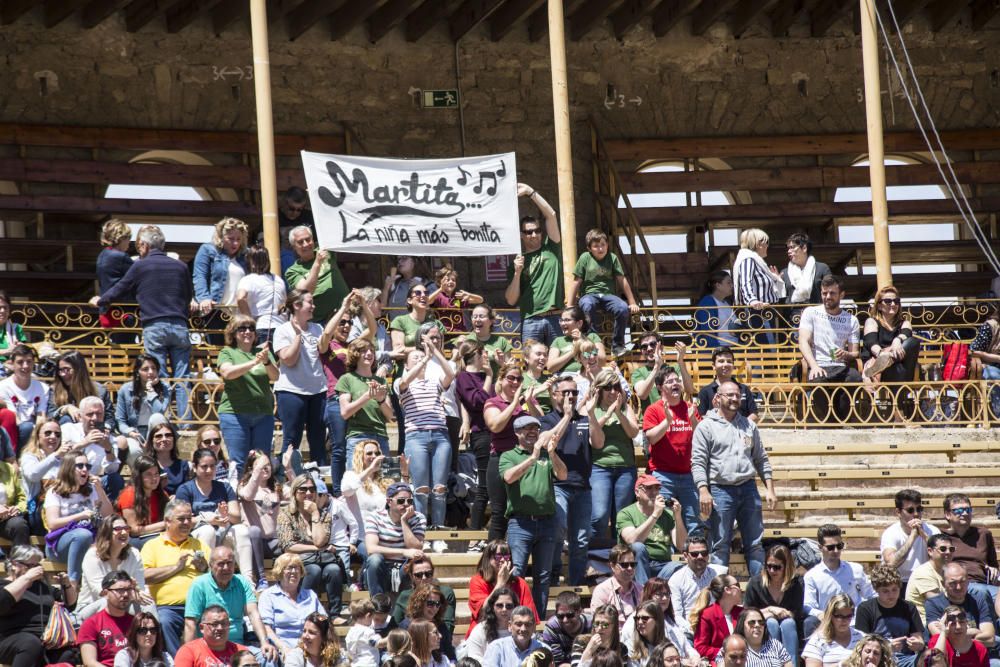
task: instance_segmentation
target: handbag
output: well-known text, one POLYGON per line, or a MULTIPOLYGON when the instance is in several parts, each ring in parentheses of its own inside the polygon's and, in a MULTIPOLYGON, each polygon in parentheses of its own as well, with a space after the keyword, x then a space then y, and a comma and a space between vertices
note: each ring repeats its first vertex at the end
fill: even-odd
POLYGON ((341 565, 341 561, 336 554, 325 550, 319 550, 299 555, 304 565, 316 565, 322 568, 328 565, 336 564, 341 565))
POLYGON ((968 352, 969 346, 967 343, 955 342, 950 342, 943 345, 943 359, 942 380, 950 382, 959 382, 968 380, 968 352))
POLYGON ((93 536, 96 536, 96 528, 93 522, 88 519, 83 521, 74 521, 62 527, 50 532, 45 535, 45 539, 46 547, 55 552, 60 539, 65 533, 78 528, 82 528, 90 531, 93 536))
POLYGON ((42 636, 42 641, 46 648, 51 649, 67 648, 76 644, 77 636, 70 614, 61 602, 54 602, 49 618, 42 636))

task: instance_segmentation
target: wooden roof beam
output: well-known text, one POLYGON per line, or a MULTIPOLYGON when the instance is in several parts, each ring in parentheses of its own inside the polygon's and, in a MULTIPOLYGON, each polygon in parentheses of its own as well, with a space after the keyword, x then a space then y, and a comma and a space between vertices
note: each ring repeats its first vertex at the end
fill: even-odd
POLYGON ((957 0, 936 0, 927 6, 927 10, 931 19, 931 27, 934 32, 939 32, 945 27, 963 10, 969 5, 957 0))
POLYGON ((737 0, 704 0, 694 11, 692 18, 692 24, 691 29, 693 35, 698 36, 702 35, 711 25, 736 4, 737 0))
POLYGON ((44 24, 46 28, 51 28, 57 25, 79 9, 87 0, 46 0, 44 7, 44 24))
POLYGON ((36 3, 31 0, 6 0, 3 4, 0 14, 0 22, 4 25, 9 25, 15 21, 36 3))
POLYGON ((982 29, 1000 10, 1000 3, 995 0, 976 0, 973 4, 971 9, 972 17, 971 26, 973 30, 978 31, 982 29))
POLYGON ((421 5, 424 0, 391 0, 382 6, 369 17, 368 24, 369 41, 376 43, 421 5))
POLYGON ((211 17, 213 31, 216 35, 220 35, 223 31, 233 23, 249 13, 249 3, 244 0, 224 0, 216 6, 212 12, 211 17))
POLYGON ((519 23, 524 20, 544 4, 546 0, 508 0, 505 4, 496 11, 490 18, 490 31, 492 41, 499 41, 505 36, 519 23))
POLYGON ((771 22, 771 28, 772 36, 777 37, 782 37, 787 36, 789 28, 801 16, 805 13, 812 11, 818 0, 780 0, 779 4, 773 9, 769 15, 771 22))
POLYGON ((363 22, 384 4, 386 0, 368 0, 364 2, 355 2, 346 4, 331 14, 328 19, 331 35, 331 40, 337 40, 347 35, 350 31, 363 22))
POLYGON ((743 0, 732 10, 731 28, 733 35, 738 37, 744 32, 759 14, 770 11, 778 2, 778 0, 743 0))
POLYGON ((448 3, 441 0, 426 0, 421 6, 419 10, 414 12, 408 17, 406 25, 406 41, 415 42, 434 27, 436 23, 448 15, 448 3))
POLYGON ((918 12, 928 5, 931 0, 896 0, 894 3, 894 9, 897 20, 901 27, 914 16, 918 12))
POLYGON ((122 9, 128 2, 128 0, 91 0, 83 9, 81 15, 81 21, 84 28, 89 29, 95 27, 116 12, 122 9))
POLYGON ((176 34, 186 27, 192 22, 203 12, 211 11, 214 6, 218 4, 218 0, 184 0, 182 3, 172 8, 166 12, 166 24, 167 32, 171 34, 176 34))
MULTIPOLYGON (((532 14, 528 20, 529 38, 530 42, 537 42, 547 35, 548 29, 548 18, 547 5, 544 4, 532 14)), ((564 0, 564 17, 572 16, 585 0, 564 0)))
POLYGON ((461 5, 452 15, 449 21, 449 29, 452 40, 457 42, 493 13, 505 0, 466 0, 461 5))
POLYGON ((686 16, 700 4, 701 0, 664 0, 653 14, 653 31, 656 37, 660 37, 664 36, 686 16))
POLYGON ((613 31, 617 39, 623 39, 624 35, 635 25, 641 21, 657 4, 660 0, 627 0, 619 9, 611 14, 610 18, 612 25, 613 31))
POLYGON ((621 5, 622 0, 587 0, 570 18, 570 36, 573 41, 579 40, 599 24, 613 11, 621 5))
POLYGON ((303 34, 318 21, 333 12, 342 4, 342 0, 307 0, 288 13, 286 21, 289 40, 293 41, 303 34))
POLYGON ((811 35, 816 38, 824 36, 826 32, 849 8, 854 6, 853 2, 842 0, 823 0, 811 13, 811 35))
POLYGON ((160 10, 156 0, 134 0, 125 7, 125 23, 126 31, 130 33, 137 32, 149 23, 156 17, 160 10))

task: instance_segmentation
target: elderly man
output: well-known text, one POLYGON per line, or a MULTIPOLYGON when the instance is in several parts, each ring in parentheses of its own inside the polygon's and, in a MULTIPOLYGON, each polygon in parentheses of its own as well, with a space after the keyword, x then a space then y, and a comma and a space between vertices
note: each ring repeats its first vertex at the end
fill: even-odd
POLYGON ((505 291, 507 305, 519 307, 522 325, 522 341, 535 340, 548 345, 561 334, 558 318, 564 303, 560 228, 555 210, 530 186, 519 182, 517 189, 518 197, 526 197, 535 204, 544 219, 544 227, 536 216, 524 216, 520 222, 522 251, 508 267, 507 274, 509 284, 505 291))
POLYGON ((87 396, 79 402, 79 422, 69 422, 61 425, 62 442, 82 449, 88 460, 91 474, 101 477, 103 487, 113 503, 124 486, 124 481, 120 474, 119 451, 123 457, 128 454, 128 442, 123 438, 115 439, 104 424, 104 403, 98 396, 87 396), (116 453, 115 443, 119 449, 116 453))
POLYGON ((956 561, 945 566, 943 576, 945 593, 928 599, 925 604, 927 628, 930 633, 938 634, 944 630, 943 618, 947 607, 955 605, 964 611, 969 623, 968 634, 988 648, 995 647, 995 628, 988 595, 970 589, 968 575, 964 566, 956 561))
MULTIPOLYGON (((209 572, 196 578, 190 587, 185 606, 184 642, 190 642, 199 635, 198 624, 204 610, 214 605, 224 606, 231 618, 240 620, 229 627, 229 641, 245 644, 243 618, 247 615, 258 638, 262 640, 267 637, 258 608, 253 586, 242 575, 235 575, 235 555, 229 546, 219 546, 212 550, 209 562, 209 572)), ((277 649, 266 641, 262 648, 263 657, 272 663, 277 657, 277 649)))
POLYGON ((415 510, 412 488, 407 484, 396 483, 389 486, 386 492, 386 506, 367 516, 364 521, 365 544, 368 555, 365 564, 365 575, 369 593, 373 596, 384 591, 396 592, 406 586, 406 575, 403 568, 405 561, 423 557, 422 547, 426 528, 426 518, 415 510), (392 584, 394 570, 400 584, 394 588, 392 584))
MULTIPOLYGON (((103 294, 90 300, 92 306, 104 308, 118 302, 136 300, 139 305, 145 351, 158 360, 162 378, 167 376, 168 360, 173 378, 180 380, 187 377, 191 347, 188 328, 188 317, 192 303, 193 283, 186 264, 164 253, 165 237, 160 228, 154 225, 146 225, 138 231, 135 244, 140 260, 132 265, 121 280, 103 294)), ((184 420, 187 416, 187 392, 183 381, 174 385, 177 413, 184 420)))
POLYGON ((620 540, 630 547, 638 562, 634 580, 641 588, 652 576, 667 579, 678 569, 684 565, 680 562, 672 560, 674 544, 682 544, 688 539, 684 521, 676 521, 682 512, 681 504, 673 498, 669 505, 661 494, 659 481, 651 475, 643 474, 636 480, 635 489, 637 502, 619 511, 616 520, 616 527, 620 540))
POLYGON ((926 624, 925 603, 927 599, 944 593, 944 584, 943 577, 944 567, 951 562, 952 556, 955 550, 950 536, 939 533, 933 535, 928 539, 926 550, 928 561, 913 569, 906 586, 905 599, 915 605, 922 620, 926 624))
MULTIPOLYGON (((222 605, 211 605, 205 609, 200 618, 199 626, 203 636, 186 643, 177 651, 167 651, 175 655, 174 663, 175 667, 224 667, 230 664, 231 659, 236 653, 249 648, 228 640, 231 623, 230 615, 222 605)), ((242 619, 231 619, 237 623, 241 623, 242 619)))
POLYGON ((709 516, 712 536, 714 540, 712 562, 728 568, 734 519, 740 528, 748 567, 751 577, 760 573, 764 563, 762 505, 756 482, 758 476, 766 487, 765 499, 769 510, 773 510, 777 501, 773 484, 771 467, 756 424, 740 413, 741 387, 731 380, 720 384, 714 402, 715 407, 697 427, 693 435, 691 466, 693 479, 699 491, 700 510, 703 516, 709 516))
POLYGON ((546 610, 555 537, 557 533, 555 522, 556 505, 554 481, 567 479, 567 469, 555 449, 569 423, 568 418, 561 419, 556 428, 541 435, 539 419, 523 414, 515 420, 513 426, 519 444, 499 457, 499 472, 507 488, 507 502, 506 515, 509 520, 507 537, 516 576, 525 576, 530 555, 532 562, 532 595, 537 609, 546 610))
POLYGON ((481 667, 520 667, 525 659, 534 651, 545 647, 535 638, 535 615, 533 610, 529 607, 522 605, 517 607, 512 611, 510 624, 510 636, 498 639, 489 643, 481 667))
POLYGON ((312 292, 315 309, 311 320, 324 325, 338 309, 350 291, 336 262, 336 254, 323 250, 316 251, 313 233, 308 226, 300 225, 293 228, 289 233, 289 241, 299 259, 286 270, 284 278, 290 288, 312 292))
POLYGON ((114 570, 103 576, 101 596, 106 600, 106 607, 84 621, 80 628, 77 639, 84 667, 112 667, 118 652, 127 647, 127 635, 134 617, 128 613, 129 605, 138 598, 135 583, 129 574, 121 570, 114 570))
POLYGON ((164 511, 165 531, 145 544, 141 552, 145 579, 155 603, 162 628, 163 639, 168 652, 175 654, 181 643, 181 637, 184 627, 184 607, 189 590, 195 579, 208 569, 204 545, 190 535, 193 524, 193 513, 190 503, 174 499, 168 502, 164 511))

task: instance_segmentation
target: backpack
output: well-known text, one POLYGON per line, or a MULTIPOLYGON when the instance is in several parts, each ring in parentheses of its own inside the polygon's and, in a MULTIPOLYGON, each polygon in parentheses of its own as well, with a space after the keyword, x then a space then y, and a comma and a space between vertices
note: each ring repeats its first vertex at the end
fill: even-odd
POLYGON ((806 538, 800 538, 791 541, 791 548, 792 554, 798 566, 809 569, 821 562, 822 557, 819 543, 814 540, 806 538))

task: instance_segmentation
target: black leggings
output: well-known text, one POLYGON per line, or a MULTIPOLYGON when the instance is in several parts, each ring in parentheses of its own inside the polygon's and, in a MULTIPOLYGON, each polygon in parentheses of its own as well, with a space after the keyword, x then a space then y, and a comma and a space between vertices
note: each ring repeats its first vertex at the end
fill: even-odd
POLYGON ((79 653, 75 648, 46 650, 43 645, 39 636, 26 632, 17 632, 6 637, 0 638, 0 662, 16 667, 39 667, 44 664, 67 662, 76 665, 80 658, 79 653))
POLYGON ((487 474, 487 483, 491 515, 488 536, 489 541, 505 539, 508 521, 505 515, 507 502, 506 486, 500 475, 499 468, 499 454, 491 454, 488 461, 487 474))
POLYGON ((486 507, 489 501, 488 481, 488 466, 490 458, 490 448, 491 434, 487 431, 478 431, 470 433, 470 448, 475 456, 477 468, 477 487, 471 514, 470 530, 481 530, 484 524, 486 507))

